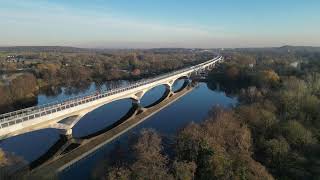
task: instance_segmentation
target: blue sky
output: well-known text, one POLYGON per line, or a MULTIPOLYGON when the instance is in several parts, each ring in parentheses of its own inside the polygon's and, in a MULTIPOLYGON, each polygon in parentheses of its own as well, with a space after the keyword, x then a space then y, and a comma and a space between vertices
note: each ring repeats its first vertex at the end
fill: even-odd
POLYGON ((0 46, 31 45, 62 45, 84 47, 115 48, 141 48, 164 47, 196 47, 205 48, 228 47, 259 47, 288 45, 307 45, 320 46, 320 0, 314 0, 82 0, 0 0, 0 46))

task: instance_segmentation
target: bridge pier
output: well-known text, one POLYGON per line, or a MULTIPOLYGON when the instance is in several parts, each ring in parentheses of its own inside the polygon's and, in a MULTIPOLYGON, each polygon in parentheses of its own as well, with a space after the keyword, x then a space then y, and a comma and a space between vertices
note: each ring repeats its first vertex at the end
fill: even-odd
POLYGON ((174 92, 172 91, 170 91, 165 99, 166 99, 174 95, 174 92))
POLYGON ((68 139, 72 138, 72 128, 68 128, 70 129, 59 129, 59 134, 64 136, 68 137, 68 139))
POLYGON ((174 94, 173 90, 173 86, 174 82, 171 82, 170 84, 166 86, 166 91, 168 91, 164 93, 167 93, 167 97, 165 99, 168 97, 170 97, 174 94))
POLYGON ((136 108, 136 112, 132 115, 135 116, 133 115, 138 114, 146 110, 147 109, 143 107, 140 102, 140 99, 136 100, 138 99, 133 99, 132 104, 132 106, 136 108))
POLYGON ((73 128, 81 119, 83 117, 89 112, 92 110, 88 110, 83 112, 82 112, 77 115, 66 118, 58 122, 51 125, 50 124, 50 128, 54 128, 58 129, 60 135, 65 136, 69 139, 73 138, 72 137, 73 128))
MULTIPOLYGON (((134 99, 133 105, 137 105, 137 112, 146 111, 146 108, 140 106, 140 100, 147 91, 159 85, 166 85, 167 91, 161 99, 162 100, 172 96, 174 93, 172 87, 175 81, 180 78, 185 77, 190 78, 191 74, 195 73, 197 74, 211 68, 216 63, 223 61, 223 57, 219 56, 218 57, 191 67, 182 69, 174 72, 143 81, 131 84, 126 87, 120 87, 113 90, 98 93, 94 93, 87 96, 79 97, 61 102, 56 102, 54 104, 28 108, 0 115, 0 140, 21 134, 45 128, 55 128, 60 130, 61 134, 69 136, 72 135, 72 128, 84 115, 106 104, 117 100, 129 98, 134 99)), ((157 101, 158 104, 161 101, 157 101)))
POLYGON ((163 100, 165 100, 169 98, 174 95, 174 91, 172 90, 172 86, 169 86, 171 87, 167 89, 165 93, 165 96, 163 100))

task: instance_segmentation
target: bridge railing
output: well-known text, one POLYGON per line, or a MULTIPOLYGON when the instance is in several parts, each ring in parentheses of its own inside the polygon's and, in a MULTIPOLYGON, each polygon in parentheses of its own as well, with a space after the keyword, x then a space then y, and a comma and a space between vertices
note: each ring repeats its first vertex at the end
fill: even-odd
POLYGON ((130 85, 122 85, 116 88, 108 90, 104 90, 100 92, 91 93, 66 99, 62 101, 58 101, 50 103, 43 105, 31 107, 11 112, 0 115, 0 128, 4 128, 12 125, 43 116, 50 114, 70 108, 86 103, 105 97, 141 86, 163 79, 167 78, 174 75, 189 71, 191 70, 196 71, 200 70, 204 66, 211 63, 215 63, 221 61, 222 57, 221 56, 197 65, 189 67, 183 69, 168 73, 152 78, 140 80, 129 84, 130 85))
MULTIPOLYGON (((3 117, 15 117, 15 115, 23 113, 33 111, 31 112, 36 112, 48 107, 51 107, 57 104, 63 103, 67 101, 71 101, 76 100, 80 98, 86 97, 89 95, 80 95, 82 96, 78 96, 67 99, 61 102, 55 102, 47 104, 41 106, 37 106, 24 109, 1 115, 3 117)), ((144 83, 149 83, 152 81, 156 81, 160 79, 165 78, 168 76, 174 75, 175 74, 180 73, 187 70, 196 68, 197 67, 201 67, 201 66, 212 62, 210 61, 204 63, 188 68, 187 68, 173 72, 174 73, 167 73, 163 75, 151 79, 143 80, 139 81, 129 85, 125 87, 127 88, 131 88, 132 86, 141 85, 144 83)), ((124 87, 118 87, 118 88, 110 90, 108 91, 115 91, 115 90, 123 88, 124 87)), ((0 117, 0 121, 1 123, 1 119, 0 117)))
MULTIPOLYGON (((20 110, 9 113, 8 113, 1 115, 0 116, 1 117, 9 116, 13 116, 22 112, 26 112, 27 111, 39 109, 43 108, 57 104, 61 103, 59 102, 55 102, 51 103, 43 105, 27 108, 20 110)), ((143 83, 144 82, 149 82, 153 80, 157 80, 163 78, 164 78, 171 75, 182 72, 189 69, 191 69, 194 67, 189 67, 191 68, 184 69, 177 71, 176 71, 172 73, 167 73, 163 75, 159 76, 155 78, 144 80, 139 81, 132 84, 130 84, 127 86, 125 87, 129 87, 134 85, 143 83)), ((78 96, 67 99, 61 102, 67 101, 71 101, 75 99, 81 98, 85 95, 80 95, 82 96, 78 96)), ((201 64, 197 66, 201 66, 203 64, 201 64)), ((121 88, 123 87, 119 87, 117 88, 121 88)), ((208 63, 210 63, 209 61, 208 63)))

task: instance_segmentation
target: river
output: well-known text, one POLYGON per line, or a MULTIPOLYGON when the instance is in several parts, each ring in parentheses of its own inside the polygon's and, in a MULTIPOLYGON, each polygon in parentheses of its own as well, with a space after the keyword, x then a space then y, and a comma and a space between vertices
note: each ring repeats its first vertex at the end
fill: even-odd
MULTIPOLYGON (((97 151, 64 171, 59 175, 59 179, 69 180, 74 179, 89 179, 98 163, 110 152, 115 145, 125 143, 132 134, 138 132, 144 128, 151 128, 155 130, 161 135, 167 137, 174 136, 177 131, 186 125, 191 122, 199 122, 205 119, 208 113, 213 106, 230 107, 235 106, 237 102, 237 98, 228 97, 224 92, 211 90, 205 82, 200 82, 195 89, 161 111, 101 148, 97 151)), ((0 148, 23 158, 25 161, 30 162, 36 159, 47 151, 59 138, 58 130, 53 129, 45 129, 41 130, 9 138, 0 142, 0 148)), ((95 110, 84 116, 73 129, 73 136, 78 137, 86 136, 112 124, 118 120, 129 111, 132 103, 130 99, 125 99, 110 103, 95 110)), ((90 85, 80 90, 76 88, 60 88, 54 93, 42 93, 38 95, 38 104, 43 104, 71 97, 96 91, 97 87, 95 83, 91 83, 90 85)), ((158 86, 145 94, 141 101, 142 106, 147 106, 151 104, 161 97, 165 91, 165 86, 158 86)), ((174 90, 179 89, 182 85, 184 80, 178 80, 174 86, 174 90)), ((113 82, 99 87, 103 89, 115 84, 113 82)), ((128 83, 124 81, 116 82, 116 84, 128 83)))

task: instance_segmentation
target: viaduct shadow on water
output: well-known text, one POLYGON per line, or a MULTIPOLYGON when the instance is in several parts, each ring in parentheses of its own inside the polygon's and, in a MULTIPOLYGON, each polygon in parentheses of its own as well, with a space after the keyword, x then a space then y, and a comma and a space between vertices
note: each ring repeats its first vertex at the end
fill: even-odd
MULTIPOLYGON (((185 88, 190 84, 190 80, 185 78, 180 78, 174 82, 171 92, 167 86, 163 85, 158 86, 150 90, 143 96, 141 100, 141 104, 137 104, 134 100, 129 99, 131 106, 129 110, 119 119, 115 120, 116 121, 112 120, 110 124, 101 129, 97 130, 96 131, 85 135, 72 137, 71 138, 60 134, 60 138, 52 145, 48 151, 43 154, 38 158, 30 163, 28 168, 33 169, 39 166, 47 161, 53 157, 65 154, 75 149, 80 146, 82 141, 91 139, 108 131, 116 127, 134 115, 134 114, 139 113, 140 108, 142 107, 147 109, 154 106, 158 104, 168 97, 169 97, 171 93, 176 93, 181 91, 185 88), (156 96, 157 98, 154 97, 150 98, 150 96, 156 96)), ((112 104, 117 103, 116 101, 109 104, 107 104, 87 114, 87 115, 82 118, 86 119, 86 116, 91 117, 89 116, 94 116, 95 111, 98 111, 107 107, 112 106, 112 104)), ((111 120, 107 117, 99 117, 98 115, 98 120, 105 119, 111 120)), ((81 124, 82 119, 81 119, 75 127, 81 124)), ((112 110, 116 110, 117 109, 109 108, 112 110)), ((117 101, 122 101, 121 99, 117 101)))
POLYGON ((175 93, 177 93, 181 91, 185 88, 190 84, 191 84, 191 80, 188 80, 190 79, 186 77, 182 77, 178 79, 173 83, 172 90, 175 93))
POLYGON ((177 93, 183 90, 190 82, 187 77, 181 77, 174 82, 171 88, 171 92, 169 87, 165 85, 160 85, 155 87, 151 89, 147 92, 145 93, 140 102, 141 102, 141 106, 144 108, 149 108, 154 106, 158 104, 168 97, 172 95, 172 93, 177 93))
MULTIPOLYGON (((103 128, 91 133, 78 137, 69 137, 64 135, 60 135, 60 137, 50 148, 50 149, 43 154, 38 158, 30 163, 29 164, 29 169, 33 169, 39 166, 47 161, 53 157, 65 154, 81 145, 82 140, 87 140, 93 138, 106 132, 117 126, 134 115, 137 111, 138 113, 139 106, 138 104, 131 102, 129 103, 132 104, 130 108, 125 114, 120 117, 120 119, 116 117, 116 120, 108 119, 106 120, 112 123, 110 123, 104 127, 103 128)), ((99 111, 100 108, 104 109, 108 109, 114 111, 113 107, 112 109, 112 104, 117 103, 121 104, 119 105, 125 105, 123 104, 125 103, 116 101, 109 104, 107 104, 89 113, 85 116, 82 118, 85 119, 87 115, 87 117, 94 116, 98 116, 98 121, 99 120, 103 119, 102 118, 106 119, 106 117, 99 117, 99 115, 95 115, 95 111, 99 111)), ((81 123, 82 119, 81 120, 77 123, 81 123)), ((121 101, 126 101, 124 100, 118 100, 121 101)), ((90 118, 86 120, 90 120, 90 118)), ((132 101, 131 98, 130 101, 132 101)), ((85 126, 86 128, 86 123, 85 126)))
POLYGON ((140 100, 140 103, 141 107, 145 108, 149 108, 155 105, 163 100, 170 91, 169 91, 167 86, 165 85, 159 85, 147 91, 140 100))

